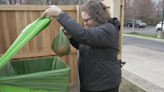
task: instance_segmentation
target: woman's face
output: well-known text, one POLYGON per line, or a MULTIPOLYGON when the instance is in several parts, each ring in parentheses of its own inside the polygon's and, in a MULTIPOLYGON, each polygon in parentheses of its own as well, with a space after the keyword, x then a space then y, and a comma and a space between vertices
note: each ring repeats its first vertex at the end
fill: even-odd
POLYGON ((89 15, 87 12, 83 11, 81 13, 82 19, 84 23, 84 26, 88 28, 89 27, 94 27, 94 21, 92 17, 90 16, 89 15))

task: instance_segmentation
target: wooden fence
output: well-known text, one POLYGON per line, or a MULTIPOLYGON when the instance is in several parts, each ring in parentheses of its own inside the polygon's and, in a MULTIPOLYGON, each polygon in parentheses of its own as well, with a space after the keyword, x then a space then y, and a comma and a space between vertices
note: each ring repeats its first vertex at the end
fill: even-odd
MULTIPOLYGON (((41 16, 41 14, 49 7, 46 5, 41 5, 43 6, 37 5, 0 5, 0 57, 3 56, 3 55, 15 40, 19 35, 24 28, 30 23, 31 23, 35 20, 41 16)), ((61 26, 57 21, 56 19, 53 19, 48 27, 27 43, 11 60, 25 59, 32 58, 37 58, 46 57, 57 56, 53 51, 51 48, 51 45, 54 39, 59 32, 61 30, 59 30, 61 26)), ((77 65, 78 57, 78 51, 72 46, 71 45, 71 50, 69 54, 61 57, 62 56, 58 56, 64 61, 71 67, 70 82, 70 83, 77 82, 78 80, 78 69, 77 65)), ((82 25, 83 24, 80 12, 81 5, 76 5, 78 6, 57 6, 66 12, 73 18, 82 25)), ((120 59, 122 58, 121 54, 122 50, 122 33, 123 27, 122 25, 120 32, 120 51, 118 55, 118 59, 120 59)), ((123 26, 123 17, 124 13, 123 4, 122 2, 120 6, 121 11, 120 18, 121 23, 123 26)))

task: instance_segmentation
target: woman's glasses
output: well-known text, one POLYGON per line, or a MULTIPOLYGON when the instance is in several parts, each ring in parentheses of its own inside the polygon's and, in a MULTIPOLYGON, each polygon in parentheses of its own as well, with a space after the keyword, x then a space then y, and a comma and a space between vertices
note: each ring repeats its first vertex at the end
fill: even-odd
POLYGON ((91 18, 92 20, 92 17, 88 19, 82 19, 82 21, 87 23, 91 18))

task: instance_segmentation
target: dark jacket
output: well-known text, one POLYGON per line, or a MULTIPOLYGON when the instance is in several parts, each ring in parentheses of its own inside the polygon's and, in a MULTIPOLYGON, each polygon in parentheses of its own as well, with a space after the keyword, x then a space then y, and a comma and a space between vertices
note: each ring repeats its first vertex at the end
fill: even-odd
POLYGON ((121 68, 118 61, 117 57, 119 50, 119 33, 120 23, 116 18, 112 19, 107 23, 99 26, 87 28, 85 28, 79 24, 72 18, 66 13, 62 13, 57 19, 58 21, 72 37, 70 40, 71 44, 76 48, 79 49, 79 62, 78 60, 79 68, 79 73, 81 85, 84 89, 91 91, 98 91, 107 90, 115 87, 119 85, 121 81, 121 68))

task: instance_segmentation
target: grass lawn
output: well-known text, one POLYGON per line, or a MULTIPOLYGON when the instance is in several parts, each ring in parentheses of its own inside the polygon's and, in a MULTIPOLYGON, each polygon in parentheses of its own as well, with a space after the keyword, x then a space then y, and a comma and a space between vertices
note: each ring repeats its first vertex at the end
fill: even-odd
POLYGON ((123 77, 122 78, 122 82, 120 86, 120 92, 147 92, 136 85, 129 81, 123 77))
MULTIPOLYGON (((158 38, 157 37, 157 35, 147 34, 135 33, 129 33, 123 32, 123 34, 128 34, 140 36, 148 37, 155 38, 160 39, 158 38)), ((160 38, 161 39, 164 39, 164 38, 160 38)))

